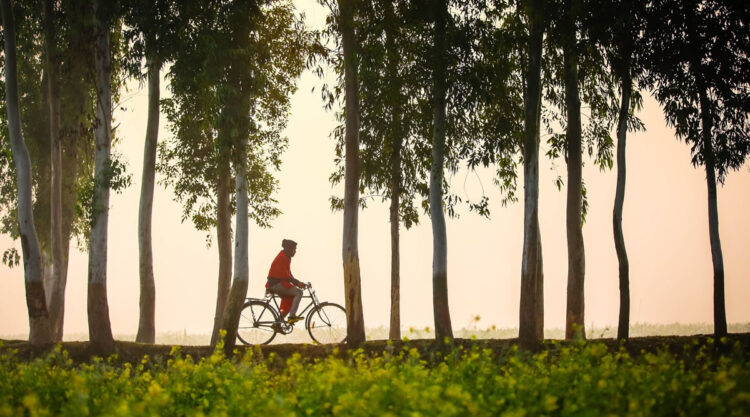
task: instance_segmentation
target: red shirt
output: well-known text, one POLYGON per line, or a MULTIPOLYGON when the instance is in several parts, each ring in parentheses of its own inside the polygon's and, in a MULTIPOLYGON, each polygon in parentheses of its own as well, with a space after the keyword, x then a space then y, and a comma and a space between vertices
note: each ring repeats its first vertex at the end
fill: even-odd
MULTIPOLYGON (((282 250, 275 258, 271 265, 268 275, 268 278, 274 278, 281 279, 281 282, 284 287, 289 288, 294 285, 289 280, 292 276, 290 268, 291 258, 282 250)), ((293 297, 283 297, 280 306, 282 314, 286 314, 291 308, 293 297)), ((266 288, 269 288, 269 280, 266 283, 266 288)))
POLYGON ((288 281, 289 278, 292 278, 291 270, 290 267, 291 259, 282 249, 272 262, 268 275, 269 278, 275 278, 280 279, 283 281, 288 281))

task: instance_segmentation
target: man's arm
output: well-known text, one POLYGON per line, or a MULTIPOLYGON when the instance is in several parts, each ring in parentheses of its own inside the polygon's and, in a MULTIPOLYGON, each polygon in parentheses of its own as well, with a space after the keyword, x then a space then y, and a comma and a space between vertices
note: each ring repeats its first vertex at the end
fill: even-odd
POLYGON ((292 276, 292 277, 289 278, 289 281, 294 285, 300 288, 304 289, 307 287, 306 284, 298 280, 292 276))

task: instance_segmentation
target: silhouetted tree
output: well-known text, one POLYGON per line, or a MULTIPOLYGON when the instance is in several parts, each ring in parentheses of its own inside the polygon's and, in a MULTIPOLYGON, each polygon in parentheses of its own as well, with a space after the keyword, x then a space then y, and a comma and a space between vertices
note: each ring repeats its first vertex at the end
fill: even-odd
POLYGON ((528 27, 527 50, 526 55, 528 60, 524 69, 525 73, 524 104, 524 131, 523 150, 524 172, 524 237, 521 272, 521 289, 519 323, 519 344, 526 349, 535 349, 543 338, 543 268, 540 231, 538 215, 539 183, 538 169, 539 161, 539 131, 542 88, 541 81, 543 38, 546 25, 545 0, 527 0, 522 2, 521 10, 525 17, 528 27))
POLYGON ((129 44, 127 57, 130 64, 130 72, 134 76, 142 80, 141 63, 144 59, 146 63, 146 79, 148 87, 148 111, 146 127, 138 221, 139 265, 140 298, 139 303, 139 322, 136 342, 155 343, 155 287, 153 267, 153 254, 151 237, 152 213, 159 124, 160 70, 164 62, 169 60, 177 46, 175 39, 180 19, 176 17, 176 6, 173 1, 161 0, 159 1, 132 1, 127 4, 125 19, 127 26, 124 35, 129 44))
POLYGON ((648 12, 646 36, 648 40, 647 66, 656 98, 662 105, 667 122, 675 127, 677 136, 691 145, 693 166, 704 166, 706 173, 709 229, 714 281, 714 333, 718 338, 727 334, 723 257, 719 233, 716 182, 722 183, 728 172, 743 166, 750 150, 750 126, 747 121, 750 110, 750 96, 747 89, 750 82, 750 60, 747 53, 750 49, 750 37, 747 27, 750 22, 750 10, 741 2, 727 2, 712 0, 661 0, 651 3, 648 12))
POLYGON ((584 25, 592 34, 592 40, 605 48, 609 67, 619 85, 620 90, 617 120, 617 144, 616 157, 617 177, 615 198, 613 212, 613 231, 614 243, 618 259, 618 272, 620 304, 618 323, 618 339, 627 339, 629 335, 630 312, 629 263, 622 226, 623 207, 625 195, 626 175, 626 149, 627 131, 642 130, 643 125, 633 112, 642 106, 642 98, 638 87, 645 87, 643 66, 640 58, 643 53, 644 7, 642 3, 629 0, 612 0, 593 4, 585 10, 584 25))

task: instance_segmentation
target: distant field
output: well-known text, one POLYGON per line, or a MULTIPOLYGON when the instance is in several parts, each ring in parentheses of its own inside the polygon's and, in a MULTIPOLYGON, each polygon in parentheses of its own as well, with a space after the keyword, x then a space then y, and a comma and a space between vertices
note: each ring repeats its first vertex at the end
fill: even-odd
MULTIPOLYGON (((697 324, 658 324, 636 323, 631 326, 630 332, 632 337, 649 336, 665 336, 669 335, 684 336, 702 334, 712 334, 713 326, 707 323, 697 324)), ((454 335, 459 338, 496 339, 508 339, 517 337, 519 331, 515 328, 498 328, 494 327, 484 328, 475 327, 457 330, 454 335)), ((207 345, 210 341, 210 334, 195 334, 184 331, 157 333, 156 338, 156 344, 177 345, 207 345)), ((277 336, 273 343, 311 343, 310 337, 303 328, 297 328, 292 334, 285 336, 277 336)), ((595 327, 585 329, 588 339, 609 338, 616 337, 617 327, 595 327)), ((402 337, 410 339, 426 339, 433 338, 434 334, 431 328, 402 328, 402 337)), ((366 335, 368 340, 382 340, 388 338, 388 328, 384 327, 366 328, 366 335)), ((736 323, 728 325, 729 333, 750 333, 750 323, 736 323)), ((546 329, 544 338, 551 339, 564 339, 564 329, 546 329)), ((65 334, 64 341, 88 341, 88 335, 83 333, 65 334)), ((0 335, 0 339, 11 340, 25 340, 29 335, 0 335)), ((114 337, 118 340, 127 341, 135 341, 135 335, 121 334, 114 337)))

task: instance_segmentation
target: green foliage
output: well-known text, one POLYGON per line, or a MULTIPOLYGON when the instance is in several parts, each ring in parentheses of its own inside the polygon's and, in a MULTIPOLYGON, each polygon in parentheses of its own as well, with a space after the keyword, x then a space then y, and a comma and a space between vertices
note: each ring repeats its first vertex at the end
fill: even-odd
MULTIPOLYGON (((103 179, 104 186, 117 193, 121 193, 132 184, 132 174, 127 173, 127 165, 121 160, 119 155, 114 153, 106 163, 103 179)), ((95 180, 92 176, 82 183, 79 188, 79 196, 76 208, 77 215, 85 219, 90 224, 98 210, 102 210, 105 207, 96 207, 93 200, 95 187, 95 180)))
POLYGON ((341 356, 337 351, 325 358, 307 362, 297 353, 284 362, 272 354, 265 360, 252 350, 234 362, 226 359, 218 348, 214 354, 197 362, 174 347, 168 358, 153 361, 146 356, 139 363, 118 365, 117 357, 75 366, 66 352, 58 349, 45 358, 28 362, 18 361, 13 352, 3 350, 0 357, 0 415, 119 416, 144 415, 177 416, 264 415, 407 416, 566 416, 599 415, 660 416, 741 416, 750 414, 750 370, 745 353, 738 344, 729 355, 716 357, 714 344, 710 339, 704 346, 696 342, 686 344, 683 352, 671 353, 665 350, 632 357, 624 350, 610 352, 604 344, 548 345, 543 352, 533 355, 512 348, 504 352, 460 347, 442 356, 435 354, 424 356, 407 344, 399 350, 390 345, 382 355, 369 357, 360 350, 341 356))
POLYGON ((662 106, 667 123, 674 127, 678 138, 691 145, 693 166, 703 166, 710 155, 719 182, 723 182, 729 171, 739 169, 750 155, 750 95, 748 89, 750 78, 750 62, 747 52, 750 48, 747 26, 750 21, 750 11, 747 6, 739 3, 710 0, 698 1, 660 0, 649 4, 647 11, 646 35, 648 42, 645 64, 649 72, 648 77, 654 88, 654 95, 662 106), (705 141, 704 133, 711 140, 705 141))
MULTIPOLYGON (((358 1, 354 18, 360 114, 360 207, 365 208, 370 197, 388 201, 395 195, 394 184, 398 183, 400 219, 407 229, 419 221, 419 206, 425 214, 429 213, 429 179, 432 160, 433 121, 433 19, 428 2, 385 1, 358 1), (393 175, 394 154, 400 158, 398 178, 393 175)), ((514 47, 507 40, 507 30, 494 27, 507 10, 504 4, 488 10, 485 0, 449 3, 445 51, 446 119, 445 176, 442 181, 443 204, 449 216, 458 217, 458 205, 465 202, 470 210, 485 216, 489 214, 488 200, 484 195, 471 199, 452 194, 449 180, 465 162, 471 172, 479 164, 486 166, 497 161, 504 164, 500 174, 501 190, 508 191, 509 200, 515 199, 515 173, 510 156, 521 131, 520 82, 508 52, 514 47)), ((330 134, 336 140, 335 169, 328 179, 334 185, 344 180, 344 149, 343 68, 335 2, 320 0, 331 9, 323 35, 333 45, 325 60, 338 76, 336 85, 323 84, 321 95, 327 109, 340 105, 335 117, 340 124, 330 134)), ((338 196, 331 196, 331 210, 343 209, 343 202, 338 196)))
POLYGON ((20 261, 20 254, 16 248, 9 248, 4 251, 2 257, 2 263, 10 268, 14 267, 19 265, 20 261))
MULTIPOLYGON (((88 183, 87 177, 93 176, 93 141, 95 118, 95 90, 93 86, 93 52, 91 38, 91 3, 80 0, 65 0, 55 4, 53 13, 55 29, 56 55, 61 110, 60 138, 62 147, 63 169, 63 215, 66 232, 78 239, 79 244, 87 240, 88 219, 85 215, 86 210, 76 210, 83 202, 77 198, 85 195, 85 188, 80 188, 88 183)), ((50 163, 49 122, 47 79, 41 21, 39 1, 13 2, 18 28, 17 34, 20 105, 22 128, 32 162, 35 224, 37 231, 49 230, 50 163)), ((10 152, 7 134, 4 88, 2 88, 0 110, 0 233, 8 234, 13 238, 17 238, 15 167, 10 152)), ((116 67, 113 77, 114 96, 117 97, 117 88, 123 81, 116 67)), ((47 249, 49 233, 38 233, 42 248, 47 249)), ((120 52, 118 38, 115 34, 113 41, 115 53, 120 52)))
MULTIPOLYGON (((597 16, 598 2, 578 2, 580 9, 574 23, 577 35, 574 47, 578 54, 579 96, 581 103, 581 113, 583 150, 601 170, 611 169, 613 165, 613 154, 614 142, 610 134, 616 122, 618 113, 617 86, 608 56, 607 45, 597 42, 600 29, 599 25, 606 25, 605 21, 589 17, 589 13, 597 16)), ((563 59, 563 36, 564 19, 563 2, 553 1, 548 3, 552 18, 550 22, 549 36, 546 40, 543 71, 545 89, 544 97, 549 106, 543 110, 542 117, 548 137, 547 142, 550 148, 546 155, 552 159, 563 156, 567 161, 567 144, 565 132, 567 124, 567 111, 565 101, 565 83, 563 59)))
POLYGON ((280 212, 273 197, 278 184, 271 173, 280 167, 280 157, 287 145, 287 139, 280 134, 286 126, 290 109, 290 99, 310 51, 312 33, 306 30, 304 22, 289 1, 265 1, 255 5, 238 1, 185 5, 179 9, 179 36, 174 40, 173 61, 168 74, 172 98, 162 100, 162 108, 166 115, 172 135, 159 144, 158 170, 164 174, 164 183, 174 187, 176 199, 183 204, 183 221, 190 219, 199 230, 209 231, 216 223, 216 194, 219 176, 228 171, 230 162, 243 161, 247 168, 250 214, 259 226, 267 226, 280 212), (244 155, 236 154, 241 137, 247 137, 249 142, 244 155))

